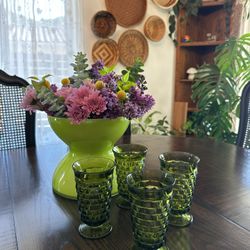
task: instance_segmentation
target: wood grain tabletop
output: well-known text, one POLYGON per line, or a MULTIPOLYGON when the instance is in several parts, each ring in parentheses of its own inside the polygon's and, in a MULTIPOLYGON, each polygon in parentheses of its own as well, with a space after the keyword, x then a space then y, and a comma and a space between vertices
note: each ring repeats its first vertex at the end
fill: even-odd
MULTIPOLYGON (((76 201, 65 199, 53 193, 52 188, 52 177, 55 167, 65 154, 68 148, 63 143, 40 146, 35 148, 0 151, 0 250, 110 250, 130 250, 133 243, 130 211, 118 208, 115 204, 115 196, 113 199, 111 209, 111 223, 113 227, 112 233, 103 239, 93 240, 88 240, 81 237, 78 232, 80 220, 76 201)), ((159 170, 159 164, 158 155, 163 152, 172 151, 183 151, 190 152, 200 157, 199 171, 191 211, 195 219, 190 226, 183 228, 170 227, 166 235, 167 243, 170 250, 187 250, 191 249, 206 250, 226 249, 245 250, 250 250, 250 151, 229 144, 221 143, 208 139, 189 138, 169 136, 132 136, 131 142, 127 137, 124 142, 139 143, 147 146, 149 150, 146 159, 146 170, 150 175, 159 170)))

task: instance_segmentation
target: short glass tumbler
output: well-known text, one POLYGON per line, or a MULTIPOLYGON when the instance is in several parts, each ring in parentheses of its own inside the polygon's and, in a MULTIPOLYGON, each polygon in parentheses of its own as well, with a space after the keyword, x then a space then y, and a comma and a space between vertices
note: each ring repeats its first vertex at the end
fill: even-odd
POLYGON ((162 153, 159 157, 161 168, 161 170, 168 174, 172 175, 175 179, 175 184, 173 188, 173 196, 170 213, 169 220, 169 224, 175 226, 183 227, 189 225, 193 220, 193 216, 189 213, 191 206, 194 189, 197 175, 198 171, 197 167, 200 160, 198 157, 190 153, 178 151, 170 152, 162 153))
POLYGON ((116 200, 116 204, 120 207, 129 209, 130 207, 130 203, 127 183, 126 178, 128 174, 133 173, 136 175, 141 175, 141 173, 144 167, 146 154, 147 152, 147 147, 142 145, 136 144, 121 144, 114 147, 113 151, 115 158, 117 176, 118 190, 118 196, 116 200))
POLYGON ((147 177, 139 178, 130 173, 127 177, 127 181, 131 199, 131 215, 133 230, 134 245, 133 250, 146 250, 167 249, 165 242, 165 235, 167 230, 168 224, 168 217, 170 206, 174 181, 174 177, 169 177, 165 174, 162 175, 161 178, 151 178, 147 177))
POLYGON ((112 184, 112 178, 114 167, 114 163, 112 160, 105 158, 89 158, 76 161, 73 165, 73 168, 75 176, 78 205, 78 206, 81 217, 81 222, 83 222, 79 227, 79 231, 80 235, 86 238, 93 239, 101 238, 107 235, 112 231, 112 227, 109 221, 110 213, 111 196, 112 184))

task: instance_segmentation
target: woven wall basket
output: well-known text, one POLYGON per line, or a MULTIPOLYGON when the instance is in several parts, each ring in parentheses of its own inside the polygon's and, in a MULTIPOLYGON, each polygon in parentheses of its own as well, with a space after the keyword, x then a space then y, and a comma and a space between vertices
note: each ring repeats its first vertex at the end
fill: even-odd
POLYGON ((166 29, 164 21, 159 17, 157 16, 150 16, 146 21, 144 25, 144 33, 147 38, 153 41, 160 41, 163 37, 165 34, 166 29))
POLYGON ((118 24, 124 27, 128 27, 132 25, 134 25, 142 21, 143 18, 146 12, 147 5, 147 1, 145 0, 105 0, 107 10, 113 14, 118 24))
POLYGON ((136 30, 128 30, 123 33, 120 37, 118 42, 119 54, 119 59, 122 64, 126 66, 132 66, 137 58, 140 58, 143 63, 145 62, 148 56, 148 44, 146 39, 142 33, 136 30))
POLYGON ((116 29, 116 21, 114 17, 110 12, 106 11, 98 11, 94 16, 91 21, 91 28, 94 34, 99 37, 103 38, 107 38, 109 36, 113 35, 116 29))
POLYGON ((119 57, 118 45, 117 44, 114 40, 110 39, 100 39, 93 45, 92 52, 92 58, 95 63, 98 60, 102 60, 106 66, 110 67, 108 66, 116 65, 118 61, 119 57))
POLYGON ((163 9, 168 9, 174 7, 178 2, 178 0, 152 0, 157 6, 163 9))

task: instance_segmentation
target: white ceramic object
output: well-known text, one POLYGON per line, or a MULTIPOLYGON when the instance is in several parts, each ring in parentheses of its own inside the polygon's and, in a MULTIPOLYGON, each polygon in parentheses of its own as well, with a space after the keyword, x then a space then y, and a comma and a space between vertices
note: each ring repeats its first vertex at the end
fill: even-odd
POLYGON ((197 74, 197 69, 193 67, 189 68, 186 72, 188 75, 188 80, 189 80, 193 81, 195 77, 196 72, 197 74))

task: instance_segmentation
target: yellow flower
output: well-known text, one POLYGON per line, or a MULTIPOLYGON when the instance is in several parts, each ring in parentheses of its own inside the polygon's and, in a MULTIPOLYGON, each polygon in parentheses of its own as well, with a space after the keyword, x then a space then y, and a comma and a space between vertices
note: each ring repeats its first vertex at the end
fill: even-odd
POLYGON ((46 88, 50 88, 50 82, 47 80, 46 79, 43 83, 43 84, 46 88))
POLYGON ((119 100, 122 101, 126 99, 126 92, 122 90, 121 90, 116 93, 119 100))
POLYGON ((62 85, 65 86, 70 84, 70 79, 68 78, 63 78, 61 81, 62 85))
POLYGON ((105 83, 102 81, 98 80, 97 82, 96 80, 95 86, 97 90, 100 90, 105 87, 105 83))

